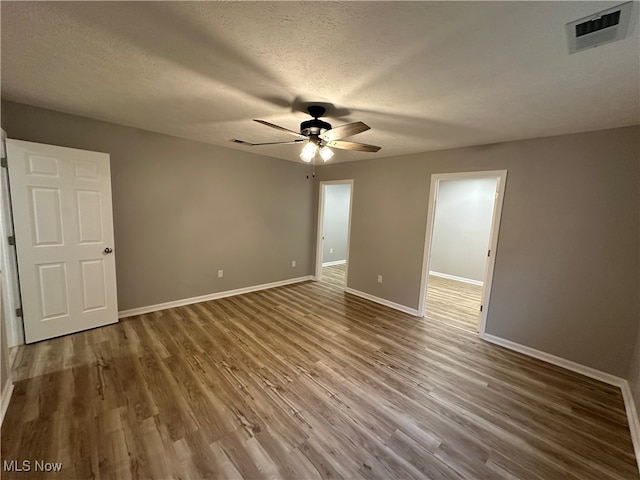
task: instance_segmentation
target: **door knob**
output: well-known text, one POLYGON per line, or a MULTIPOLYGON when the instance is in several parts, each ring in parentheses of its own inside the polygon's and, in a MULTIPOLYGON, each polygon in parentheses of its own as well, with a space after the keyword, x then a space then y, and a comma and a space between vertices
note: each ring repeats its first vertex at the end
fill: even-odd
POLYGON ((104 249, 104 253, 109 254, 113 252, 112 248, 107 247, 104 249))

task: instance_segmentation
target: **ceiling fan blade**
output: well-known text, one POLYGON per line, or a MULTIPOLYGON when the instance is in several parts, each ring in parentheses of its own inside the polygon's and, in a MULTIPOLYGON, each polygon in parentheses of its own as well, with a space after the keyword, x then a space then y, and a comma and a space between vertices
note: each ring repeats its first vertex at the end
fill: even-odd
POLYGON ((300 133, 271 123, 263 120, 255 119, 254 120, 254 121, 262 124, 269 127, 286 132, 295 136, 306 139, 306 137, 300 133))
POLYGON ((277 142, 257 143, 253 143, 237 139, 233 139, 232 141, 236 143, 237 143, 250 146, 271 145, 290 144, 294 144, 301 143, 306 141, 306 139, 300 139, 291 141, 281 142, 277 142))
POLYGON ((326 142, 326 146, 334 148, 356 151, 371 152, 375 152, 379 151, 382 147, 378 146, 347 141, 341 141, 332 141, 326 142))
POLYGON ((370 129, 370 127, 362 122, 356 122, 347 124, 333 128, 323 133, 318 136, 323 140, 327 141, 332 141, 341 139, 346 138, 365 131, 370 129))

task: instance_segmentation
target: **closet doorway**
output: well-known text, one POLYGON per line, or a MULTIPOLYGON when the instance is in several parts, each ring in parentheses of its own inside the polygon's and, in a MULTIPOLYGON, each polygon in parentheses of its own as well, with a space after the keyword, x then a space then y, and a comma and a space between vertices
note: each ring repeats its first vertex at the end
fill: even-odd
POLYGON ((484 334, 490 298, 494 264, 506 177, 506 171, 471 172, 448 174, 437 174, 432 176, 428 214, 419 312, 422 316, 476 333, 484 334))
POLYGON ((348 260, 353 180, 341 180, 320 182, 319 195, 317 252, 316 257, 316 279, 323 282, 345 290, 347 283, 348 260))

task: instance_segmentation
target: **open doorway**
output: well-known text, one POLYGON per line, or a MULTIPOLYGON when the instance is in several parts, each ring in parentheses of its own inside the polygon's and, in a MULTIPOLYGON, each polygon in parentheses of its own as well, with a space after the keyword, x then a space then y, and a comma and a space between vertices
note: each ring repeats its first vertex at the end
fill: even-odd
POLYGON ((318 218, 318 230, 316 262, 316 279, 325 283, 345 289, 347 282, 348 258, 353 180, 334 181, 320 182, 318 218))
POLYGON ((490 171, 432 175, 421 291, 419 310, 422 316, 476 333, 484 334, 491 290, 494 263, 506 176, 506 171, 490 171))

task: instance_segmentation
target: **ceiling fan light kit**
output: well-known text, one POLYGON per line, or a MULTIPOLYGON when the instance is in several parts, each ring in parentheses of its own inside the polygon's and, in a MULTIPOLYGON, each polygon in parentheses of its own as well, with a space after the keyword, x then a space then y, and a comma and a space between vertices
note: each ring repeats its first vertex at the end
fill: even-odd
POLYGON ((300 158, 305 162, 309 163, 315 156, 317 149, 316 145, 312 142, 308 142, 303 148, 300 154, 300 158))
POLYGON ((305 143, 300 155, 301 160, 310 164, 318 152, 325 163, 334 156, 334 152, 329 147, 354 151, 373 152, 379 151, 381 147, 377 146, 341 140, 370 129, 370 127, 362 122, 355 122, 334 128, 328 123, 320 119, 325 113, 325 108, 318 105, 312 105, 307 108, 308 113, 314 118, 300 123, 300 132, 296 132, 287 128, 279 126, 263 120, 253 119, 258 123, 293 135, 298 138, 292 141, 278 142, 253 143, 233 138, 234 142, 250 146, 305 143))
POLYGON ((334 153, 329 147, 325 146, 319 150, 320 155, 324 162, 326 162, 331 159, 334 155, 334 153))

